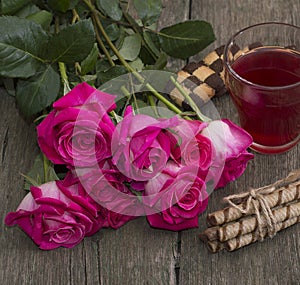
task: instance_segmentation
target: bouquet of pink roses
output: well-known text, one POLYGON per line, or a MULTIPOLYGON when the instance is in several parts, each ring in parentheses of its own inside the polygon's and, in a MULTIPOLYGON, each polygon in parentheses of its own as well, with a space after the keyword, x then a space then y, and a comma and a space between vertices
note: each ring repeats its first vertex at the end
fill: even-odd
POLYGON ((144 215, 152 227, 176 231, 197 227, 199 214, 205 210, 208 203, 209 195, 213 189, 222 187, 242 174, 248 161, 254 156, 246 151, 252 142, 251 136, 239 127, 228 120, 218 120, 207 122, 185 118, 176 115, 168 118, 159 118, 135 112, 129 104, 125 109, 122 118, 116 115, 116 96, 95 89, 86 83, 81 83, 53 104, 53 109, 37 127, 38 143, 45 157, 55 165, 61 165, 65 170, 63 177, 38 185, 32 185, 29 192, 15 211, 8 214, 5 221, 7 225, 19 225, 41 249, 53 249, 61 246, 72 247, 80 243, 85 236, 91 236, 101 229, 108 227, 116 229, 135 218, 144 215))

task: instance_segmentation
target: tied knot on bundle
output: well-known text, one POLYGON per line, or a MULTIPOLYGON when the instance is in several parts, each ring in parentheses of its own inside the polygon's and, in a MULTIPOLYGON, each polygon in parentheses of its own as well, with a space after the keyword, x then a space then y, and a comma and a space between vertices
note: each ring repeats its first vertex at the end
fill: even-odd
POLYGON ((274 192, 279 187, 284 186, 295 181, 299 179, 300 175, 300 168, 291 172, 285 179, 279 180, 272 184, 259 188, 255 189, 251 188, 248 192, 237 194, 231 195, 224 198, 224 201, 239 211, 244 215, 249 215, 253 214, 252 209, 254 209, 254 213, 256 217, 257 223, 257 228, 256 233, 258 240, 263 241, 265 235, 266 236, 273 238, 280 229, 276 226, 278 223, 268 202, 267 201, 266 196, 274 192), (264 233, 264 229, 268 230, 267 231, 266 235, 264 233), (243 199, 244 203, 238 203, 243 199))
POLYGON ((239 193, 222 198, 229 205, 222 209, 208 214, 207 219, 209 227, 199 235, 200 239, 207 244, 210 251, 214 253, 224 249, 228 251, 233 251, 257 241, 263 241, 265 237, 273 237, 280 231, 285 229, 300 222, 300 168, 290 173, 287 177, 269 185, 258 188, 249 188, 247 192, 239 193))
POLYGON ((263 231, 265 223, 267 226, 267 237, 274 237, 278 231, 276 225, 278 222, 273 214, 272 210, 266 200, 265 196, 273 192, 277 188, 274 186, 270 187, 266 186, 261 188, 256 189, 250 188, 249 192, 245 193, 237 194, 229 196, 224 198, 224 201, 241 212, 244 216, 245 215, 251 214, 252 207, 257 220, 257 228, 256 233, 258 236, 258 238, 261 242, 264 238, 264 233, 263 231), (242 198, 246 202, 238 205, 236 201, 240 201, 242 198), (263 222, 265 218, 266 223, 263 222))

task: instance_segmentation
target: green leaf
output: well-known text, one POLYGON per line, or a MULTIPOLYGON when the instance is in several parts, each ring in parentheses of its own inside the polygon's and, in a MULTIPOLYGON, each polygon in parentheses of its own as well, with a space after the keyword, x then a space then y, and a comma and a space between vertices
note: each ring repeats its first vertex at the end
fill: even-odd
POLYGON ((46 49, 48 40, 48 36, 41 26, 31 21, 11 16, 0 17, 0 76, 13 77, 20 77, 27 78, 35 74, 39 68, 40 68, 44 65, 44 61, 41 57, 42 55, 42 51, 46 49))
POLYGON ((99 52, 96 42, 93 47, 93 48, 90 53, 81 63, 81 74, 84 75, 85 75, 94 69, 98 58, 99 52))
POLYGON ((35 22, 43 27, 43 29, 47 30, 50 26, 53 17, 51 13, 45 10, 42 10, 38 12, 30 15, 26 17, 27 19, 35 22))
POLYGON ((145 41, 145 42, 147 45, 156 56, 159 56, 160 53, 159 48, 159 41, 157 41, 157 38, 155 34, 148 31, 146 31, 143 33, 143 37, 145 41))
POLYGON ((116 106, 115 110, 114 110, 116 114, 122 114, 122 110, 123 112, 124 110, 127 106, 129 102, 128 103, 128 98, 126 96, 122 96, 124 97, 118 98, 118 100, 116 100, 116 106))
POLYGON ((142 60, 139 58, 136 59, 128 64, 136 71, 140 71, 144 68, 144 64, 142 60))
POLYGON ((120 30, 117 24, 113 23, 114 24, 111 24, 105 27, 105 30, 111 41, 113 41, 117 40, 120 36, 120 30))
POLYGON ((94 45, 95 37, 93 26, 91 20, 82 20, 82 21, 67 27, 56 34, 49 40, 48 49, 46 54, 51 61, 70 63, 81 61, 87 57, 94 45))
POLYGON ((59 12, 64 13, 71 9, 75 7, 78 2, 78 0, 48 0, 48 2, 47 2, 50 8, 54 10, 59 12))
POLYGON ((132 34, 132 35, 125 37, 124 41, 120 50, 119 51, 121 55, 122 55, 124 59, 130 61, 134 61, 138 56, 140 52, 141 46, 141 39, 138 34, 132 34))
POLYGON ((148 70, 160 70, 164 69, 167 63, 168 56, 167 55, 165 52, 161 52, 158 58, 154 64, 155 65, 149 65, 145 68, 148 70))
POLYGON ((57 72, 49 65, 44 70, 39 72, 34 76, 26 80, 19 80, 17 86, 16 94, 16 98, 17 104, 24 116, 29 117, 41 111, 47 107, 54 102, 58 95, 60 86, 60 78, 57 72))
POLYGON ((15 88, 14 79, 10 78, 2 78, 2 81, 4 86, 6 90, 9 95, 14 97, 16 92, 15 88))
POLYGON ((119 0, 97 0, 96 2, 96 6, 108 16, 114 20, 118 21, 121 20, 122 16, 122 11, 119 4, 119 0))
POLYGON ((102 84, 107 82, 111 80, 112 79, 116 78, 129 72, 127 70, 125 67, 118 65, 116 65, 103 72, 100 72, 97 74, 102 84))
MULTIPOLYGON (((82 81, 86 82, 91 85, 94 86, 97 79, 97 75, 95 74, 89 74, 85 75, 81 77, 82 79, 81 83, 82 81)), ((79 81, 78 83, 80 83, 79 81)))
POLYGON ((161 0, 142 0, 144 1, 138 0, 134 0, 133 3, 136 10, 144 25, 148 26, 152 24, 158 20, 162 11, 162 4, 161 0))
POLYGON ((14 13, 14 16, 16 16, 20 18, 25 18, 30 15, 36 13, 40 11, 40 10, 36 5, 32 4, 29 4, 25 6, 20 10, 16 13, 14 13))
POLYGON ((29 191, 31 186, 36 186, 36 187, 42 184, 44 179, 44 174, 43 155, 41 154, 39 154, 35 159, 34 163, 32 167, 26 175, 22 174, 22 175, 25 179, 24 184, 24 189, 29 191))
POLYGON ((53 181, 55 180, 59 180, 59 178, 54 169, 52 166, 48 166, 48 170, 46 174, 47 176, 45 180, 45 182, 53 181))
POLYGON ((145 48, 146 47, 142 45, 141 50, 139 56, 145 65, 153 65, 155 62, 155 60, 153 56, 149 51, 149 50, 145 48))
POLYGON ((154 69, 162 69, 167 65, 167 61, 168 57, 166 53, 162 52, 161 52, 156 62, 155 63, 154 67, 156 68, 154 69))
POLYGON ((99 73, 97 72, 102 72, 108 70, 110 67, 111 69, 111 66, 109 62, 107 61, 109 60, 103 59, 99 60, 98 60, 96 64, 96 72, 99 73))
POLYGON ((131 105, 133 106, 135 111, 137 112, 135 113, 140 113, 149 115, 150 116, 155 117, 155 114, 153 114, 152 109, 153 108, 149 108, 149 104, 144 101, 145 100, 140 99, 136 99, 135 101, 134 99, 134 103, 136 103, 131 105))
POLYGON ((178 58, 185 59, 199 52, 215 40, 213 30, 210 24, 204 21, 188 21, 180 23, 167 27, 163 29, 159 32, 159 37, 162 49, 169 55, 173 57, 178 58))
POLYGON ((44 157, 42 153, 41 153, 36 156, 33 166, 27 174, 23 174, 21 175, 25 178, 24 185, 24 189, 29 191, 31 186, 35 186, 37 187, 44 183, 51 181, 58 180, 60 180, 59 179, 53 167, 51 162, 48 160, 44 161, 44 157), (45 178, 45 174, 46 172, 46 176, 45 178), (45 169, 46 166, 46 171, 45 169))
POLYGON ((31 0, 2 0, 0 1, 1 9, 1 13, 4 14, 11 15, 13 14, 31 2, 31 0))

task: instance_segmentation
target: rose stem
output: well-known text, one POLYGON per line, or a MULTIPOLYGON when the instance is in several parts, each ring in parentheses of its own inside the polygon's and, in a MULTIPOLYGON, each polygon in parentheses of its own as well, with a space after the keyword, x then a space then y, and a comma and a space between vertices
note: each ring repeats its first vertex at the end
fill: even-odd
POLYGON ((43 155, 43 162, 44 178, 44 182, 48 182, 48 173, 49 165, 49 161, 45 155, 43 153, 42 157, 43 155))
POLYGON ((158 110, 157 112, 156 104, 155 104, 153 96, 149 94, 148 97, 149 103, 154 112, 157 117, 159 117, 158 110))
POLYGON ((122 88, 120 88, 123 94, 128 98, 126 102, 127 105, 128 103, 131 98, 132 97, 133 97, 134 103, 136 107, 136 111, 138 112, 138 105, 135 94, 133 93, 135 92, 130 93, 124 85, 122 86, 120 87, 122 88))
MULTIPOLYGON (((129 65, 111 41, 101 23, 101 22, 98 17, 97 10, 92 3, 88 0, 83 0, 86 5, 87 5, 94 17, 97 26, 107 43, 125 68, 130 72, 142 83, 144 83, 144 78, 129 65)), ((161 101, 171 110, 175 113, 181 115, 182 111, 156 91, 148 82, 145 86, 151 93, 161 101)))
POLYGON ((184 89, 179 83, 173 76, 171 76, 171 80, 179 91, 187 100, 191 107, 195 112, 200 120, 201 121, 206 122, 211 121, 211 119, 207 117, 203 114, 202 114, 200 110, 193 100, 192 99, 186 92, 184 89))
MULTIPOLYGON (((61 77, 62 82, 64 87, 64 92, 63 90, 64 95, 68 93, 71 89, 69 85, 68 77, 67 74, 65 64, 62 62, 58 62, 59 69, 61 77)), ((59 16, 55 17, 55 32, 58 33, 59 31, 59 16)))
MULTIPOLYGON (((115 66, 115 64, 110 55, 101 38, 97 29, 95 29, 96 37, 97 40, 100 46, 107 58, 111 66, 115 66)), ((94 25, 95 25, 96 21, 95 17, 96 17, 93 13, 92 17, 94 25)))
POLYGON ((74 24, 75 22, 80 20, 80 17, 77 12, 75 8, 73 10, 72 8, 72 13, 73 15, 71 23, 74 24))
POLYGON ((141 35, 140 28, 135 22, 132 18, 127 12, 123 10, 123 14, 125 18, 128 22, 139 37, 140 38, 143 45, 147 50, 151 56, 156 62, 158 58, 158 57, 151 49, 146 43, 144 39, 141 35))

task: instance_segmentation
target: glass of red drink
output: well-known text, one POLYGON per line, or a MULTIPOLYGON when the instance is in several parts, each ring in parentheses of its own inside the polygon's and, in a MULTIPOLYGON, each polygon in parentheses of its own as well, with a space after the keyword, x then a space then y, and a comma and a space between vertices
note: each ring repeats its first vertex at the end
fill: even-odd
POLYGON ((238 32, 230 39, 225 48, 224 58, 225 70, 225 82, 239 115, 241 127, 251 134, 254 142, 250 148, 261 153, 281 153, 287 151, 297 144, 300 139, 300 27, 294 26, 290 24, 271 22, 254 25, 246 28, 238 32))

